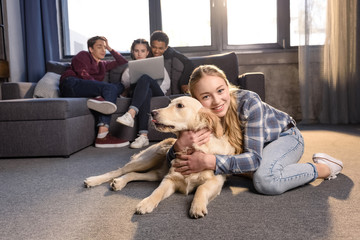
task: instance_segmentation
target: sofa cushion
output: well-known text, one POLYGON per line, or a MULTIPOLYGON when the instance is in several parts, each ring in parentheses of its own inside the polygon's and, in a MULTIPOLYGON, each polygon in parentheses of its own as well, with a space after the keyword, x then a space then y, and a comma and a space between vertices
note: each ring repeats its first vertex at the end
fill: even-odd
POLYGON ((33 96, 36 98, 58 98, 60 90, 59 89, 59 85, 60 75, 53 72, 47 72, 39 81, 36 85, 33 96))
POLYGON ((46 64, 46 66, 47 72, 51 72, 56 73, 61 75, 69 66, 70 68, 71 63, 69 62, 64 62, 52 61, 48 61, 46 64))
POLYGON ((236 55, 235 52, 229 52, 231 53, 220 54, 208 56, 196 57, 191 57, 190 59, 193 63, 196 69, 199 65, 209 64, 217 66, 219 68, 224 71, 228 80, 232 83, 236 85, 238 85, 238 79, 239 71, 238 60, 236 55))
POLYGON ((124 71, 128 66, 128 64, 125 64, 118 66, 111 70, 107 72, 104 78, 105 83, 106 82, 113 83, 119 83, 121 80, 122 74, 124 71))
POLYGON ((13 99, 28 98, 33 98, 34 88, 35 90, 36 84, 37 83, 31 82, 5 82, 1 85, 1 89, 2 99, 5 100, 13 99))
POLYGON ((0 108, 0 121, 18 121, 45 120, 64 119, 87 115, 91 114, 90 110, 86 106, 87 98, 36 98, 32 99, 25 99, 5 100, 1 101, 0 108))

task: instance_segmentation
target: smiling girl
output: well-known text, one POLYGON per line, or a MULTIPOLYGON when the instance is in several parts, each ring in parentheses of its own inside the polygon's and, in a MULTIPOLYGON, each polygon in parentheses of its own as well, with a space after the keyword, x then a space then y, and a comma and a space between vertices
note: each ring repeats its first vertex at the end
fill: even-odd
MULTIPOLYGON (((205 170, 214 170, 215 174, 230 174, 253 173, 253 184, 259 193, 271 195, 280 194, 288 190, 311 182, 318 178, 334 179, 344 166, 341 161, 322 153, 313 154, 313 163, 298 163, 304 151, 304 140, 293 119, 287 114, 263 102, 257 94, 253 92, 239 89, 229 83, 223 71, 212 65, 203 65, 195 69, 190 77, 189 88, 191 96, 199 100, 204 107, 209 109, 221 118, 224 129, 224 134, 228 135, 230 142, 236 149, 236 155, 227 156, 206 154, 202 152, 195 152, 189 155, 177 155, 173 165, 177 171, 185 175, 205 170)), ((206 128, 197 132, 187 131, 182 132, 168 154, 169 161, 175 158, 175 152, 180 152, 184 149, 190 148, 195 144, 202 144, 208 141, 210 133, 206 128)))

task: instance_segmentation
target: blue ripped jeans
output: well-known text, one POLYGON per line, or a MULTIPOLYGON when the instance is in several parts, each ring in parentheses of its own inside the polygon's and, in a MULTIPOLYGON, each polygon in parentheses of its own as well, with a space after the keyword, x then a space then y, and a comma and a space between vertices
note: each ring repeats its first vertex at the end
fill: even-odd
POLYGON ((286 191, 308 183, 314 181, 318 175, 316 168, 312 163, 298 163, 302 156, 304 151, 304 140, 298 128, 294 127, 282 133, 278 139, 268 144, 263 150, 263 157, 259 167, 253 175, 253 182, 256 189, 259 193, 270 195, 275 195, 280 194, 286 191))

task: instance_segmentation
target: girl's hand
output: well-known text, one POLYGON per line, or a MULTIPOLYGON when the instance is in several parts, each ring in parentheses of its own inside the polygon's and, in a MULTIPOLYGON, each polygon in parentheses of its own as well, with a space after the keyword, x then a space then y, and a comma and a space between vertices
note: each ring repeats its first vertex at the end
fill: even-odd
POLYGON ((181 152, 188 149, 192 148, 194 144, 199 145, 205 144, 206 143, 210 140, 211 132, 210 130, 206 129, 202 129, 200 130, 195 132, 195 131, 181 131, 177 140, 174 145, 175 152, 181 152))
POLYGON ((216 170, 216 159, 215 155, 210 154, 206 154, 200 151, 196 151, 189 155, 177 155, 177 157, 174 162, 172 166, 174 167, 176 172, 179 172, 184 175, 188 175, 192 173, 195 173, 200 172, 206 170, 216 170))

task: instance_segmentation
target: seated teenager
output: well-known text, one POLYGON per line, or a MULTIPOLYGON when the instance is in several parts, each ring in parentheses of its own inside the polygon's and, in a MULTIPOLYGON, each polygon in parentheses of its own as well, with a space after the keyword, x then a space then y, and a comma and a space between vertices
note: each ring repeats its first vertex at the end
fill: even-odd
POLYGON ((122 147, 128 145, 128 141, 114 137, 109 134, 109 129, 111 117, 111 114, 116 111, 116 105, 115 105, 117 97, 123 92, 124 88, 121 83, 115 84, 103 82, 104 77, 106 72, 120 65, 127 63, 127 60, 120 54, 110 47, 106 38, 104 37, 96 36, 91 38, 87 41, 88 51, 82 51, 73 57, 70 67, 62 75, 60 79, 60 93, 62 97, 82 97, 95 98, 88 100, 88 107, 98 113, 98 121, 97 119, 98 133, 95 142, 95 147, 103 148, 122 147), (106 50, 108 50, 116 60, 111 61, 106 61, 102 60, 106 54, 106 50))
POLYGON ((172 85, 172 94, 187 93, 188 87, 188 82, 191 74, 194 68, 193 63, 185 56, 173 48, 169 46, 169 38, 165 32, 159 31, 154 31, 151 35, 150 40, 151 50, 154 57, 160 56, 164 56, 165 67, 170 77, 172 85), (180 89, 181 91, 176 90, 180 89))
MULTIPOLYGON (((134 119, 137 114, 139 121, 139 135, 130 146, 132 148, 141 148, 149 145, 148 132, 148 124, 150 113, 150 106, 151 98, 157 96, 164 96, 170 87, 170 79, 165 67, 164 70, 164 79, 158 80, 153 79, 147 75, 142 75, 135 84, 130 83, 129 67, 124 72, 122 76, 121 82, 124 86, 125 90, 122 96, 132 97, 131 104, 127 112, 122 116, 117 118, 117 122, 130 127, 134 127, 134 119)), ((132 43, 131 50, 131 58, 134 60, 143 59, 151 56, 149 43, 144 39, 137 39, 132 43)))

